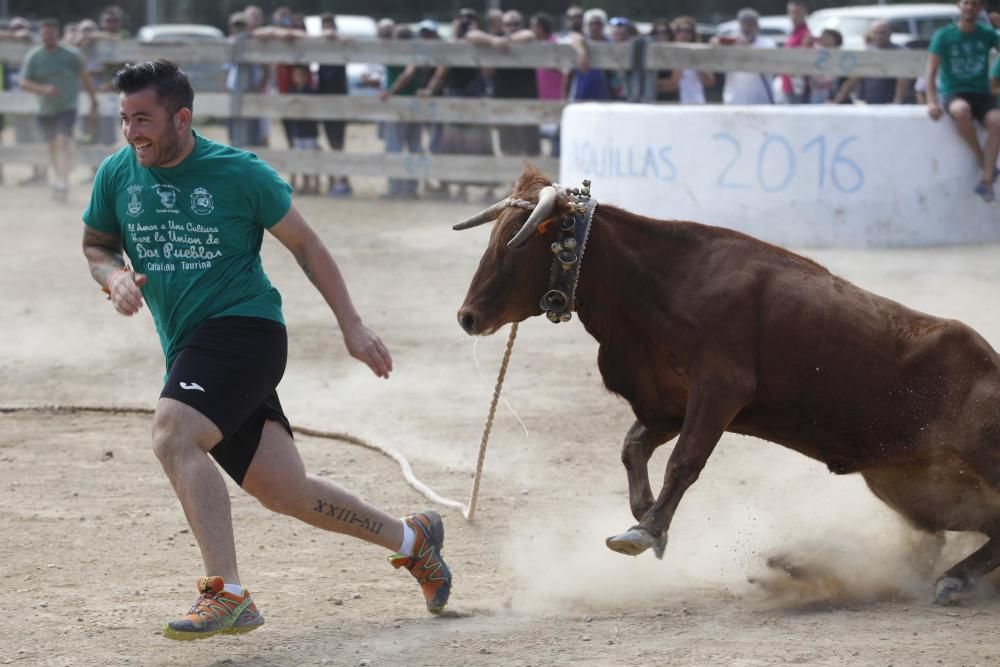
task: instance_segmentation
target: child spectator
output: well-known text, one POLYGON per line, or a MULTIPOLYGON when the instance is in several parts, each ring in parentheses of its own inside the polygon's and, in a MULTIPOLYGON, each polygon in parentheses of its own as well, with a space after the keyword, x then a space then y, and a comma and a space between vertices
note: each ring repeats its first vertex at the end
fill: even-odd
MULTIPOLYGON (((827 74, 816 74, 808 77, 808 86, 809 102, 813 104, 822 104, 832 99, 837 93, 842 82, 835 77, 827 74)), ((814 42, 814 47, 826 49, 838 49, 842 46, 843 38, 839 31, 826 28, 814 42)))
MULTIPOLYGON (((318 122, 310 119, 292 119, 288 121, 293 150, 319 151, 318 136, 319 138, 318 122)), ((295 65, 291 67, 289 94, 312 94, 316 93, 309 67, 305 65, 295 65)), ((293 173, 291 179, 291 186, 304 195, 314 195, 319 193, 319 176, 315 174, 298 174, 293 173), (301 177, 297 186, 297 176, 301 177)))

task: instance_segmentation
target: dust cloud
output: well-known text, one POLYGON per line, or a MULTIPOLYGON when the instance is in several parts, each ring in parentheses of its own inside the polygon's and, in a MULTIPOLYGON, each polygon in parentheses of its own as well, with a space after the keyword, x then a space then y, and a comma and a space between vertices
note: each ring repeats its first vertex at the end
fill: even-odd
MULTIPOLYGON (((698 481, 688 490, 674 519, 664 560, 656 560, 651 550, 635 558, 609 551, 602 541, 636 523, 629 512, 624 474, 620 471, 621 495, 580 496, 571 507, 546 513, 512 527, 505 557, 520 584, 512 598, 513 607, 539 611, 587 606, 622 608, 639 603, 671 605, 707 589, 738 596, 765 607, 841 607, 890 600, 931 601, 935 580, 941 573, 984 541, 976 534, 930 535, 914 530, 870 493, 859 475, 834 476, 817 463, 769 443, 727 434, 698 481)), ((662 450, 650 461, 650 477, 656 493, 668 452, 662 450)))

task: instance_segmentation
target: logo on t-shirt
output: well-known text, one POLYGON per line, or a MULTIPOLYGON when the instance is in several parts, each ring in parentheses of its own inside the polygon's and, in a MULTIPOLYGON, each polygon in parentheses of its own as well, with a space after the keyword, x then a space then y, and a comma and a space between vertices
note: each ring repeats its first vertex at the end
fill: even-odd
POLYGON ((161 204, 163 208, 160 212, 177 212, 175 208, 178 188, 171 185, 161 185, 153 186, 160 199, 161 204))
POLYGON ((127 187, 127 191, 129 195, 129 200, 127 206, 127 213, 132 216, 137 216, 143 212, 141 197, 143 186, 139 184, 134 184, 127 187))
POLYGON ((209 215, 214 209, 214 204, 212 195, 203 187, 198 187, 193 190, 190 201, 190 207, 195 214, 202 215, 209 215))

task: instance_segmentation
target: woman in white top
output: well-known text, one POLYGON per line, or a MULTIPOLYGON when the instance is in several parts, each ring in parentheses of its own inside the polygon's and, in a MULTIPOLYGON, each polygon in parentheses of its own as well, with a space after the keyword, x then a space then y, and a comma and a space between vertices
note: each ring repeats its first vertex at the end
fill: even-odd
MULTIPOLYGON (((706 103, 705 94, 705 87, 711 87, 715 85, 715 75, 710 72, 703 72, 691 69, 676 70, 672 72, 673 82, 677 87, 681 104, 702 104, 706 103)), ((698 41, 697 27, 694 18, 689 16, 682 16, 674 19, 671 24, 674 35, 674 41, 681 43, 694 43, 698 41)))

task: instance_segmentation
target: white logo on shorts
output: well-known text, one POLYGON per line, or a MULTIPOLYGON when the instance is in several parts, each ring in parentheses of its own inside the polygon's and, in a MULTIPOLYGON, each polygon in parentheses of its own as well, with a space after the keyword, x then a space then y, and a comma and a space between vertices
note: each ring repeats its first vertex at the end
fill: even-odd
POLYGON ((182 381, 178 383, 180 387, 185 390, 196 390, 200 391, 204 393, 205 389, 196 383, 187 383, 182 381))

